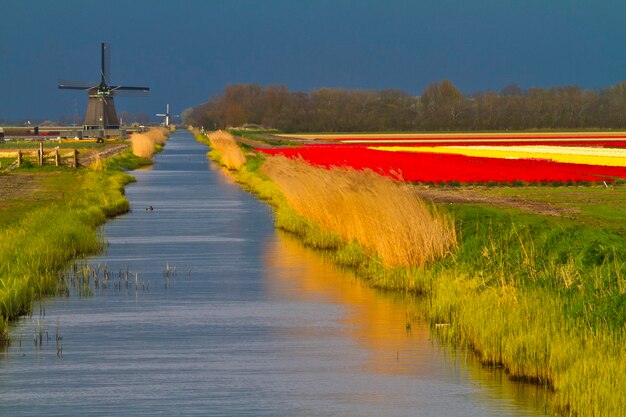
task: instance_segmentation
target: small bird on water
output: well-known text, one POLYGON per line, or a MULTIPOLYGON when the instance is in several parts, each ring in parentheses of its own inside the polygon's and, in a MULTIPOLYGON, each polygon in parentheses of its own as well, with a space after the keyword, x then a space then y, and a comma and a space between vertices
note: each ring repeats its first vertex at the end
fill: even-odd
POLYGON ((147 210, 145 211, 150 211, 150 212, 154 210, 152 206, 151 205, 145 209, 147 210))

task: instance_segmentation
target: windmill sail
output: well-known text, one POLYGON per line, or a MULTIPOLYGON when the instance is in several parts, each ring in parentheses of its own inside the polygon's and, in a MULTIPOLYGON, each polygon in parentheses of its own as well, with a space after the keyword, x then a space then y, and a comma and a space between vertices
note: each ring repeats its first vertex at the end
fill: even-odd
POLYGON ((60 80, 58 84, 58 88, 61 89, 68 89, 87 90, 98 86, 98 84, 93 82, 78 82, 74 81, 60 80))
POLYGON ((119 121, 116 113, 113 95, 122 95, 133 96, 144 95, 149 92, 149 87, 128 86, 118 85, 109 85, 110 81, 110 46, 105 43, 101 43, 101 58, 100 83, 64 81, 59 81, 58 89, 86 90, 88 95, 88 103, 84 126, 84 130, 95 129, 119 129, 119 121))
POLYGON ((111 60, 110 46, 106 43, 102 43, 101 46, 101 84, 105 85, 110 82, 110 58, 111 60))

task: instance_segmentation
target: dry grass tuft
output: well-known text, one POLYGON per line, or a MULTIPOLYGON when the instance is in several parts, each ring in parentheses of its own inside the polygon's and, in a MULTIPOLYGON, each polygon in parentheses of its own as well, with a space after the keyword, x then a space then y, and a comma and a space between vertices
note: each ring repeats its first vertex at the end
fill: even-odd
POLYGON ((151 159, 155 151, 155 145, 164 145, 169 135, 169 130, 163 127, 156 127, 142 133, 133 133, 130 139, 133 153, 137 156, 145 158, 151 159))
POLYGON ((208 134, 209 144, 212 149, 220 154, 221 163, 229 169, 239 170, 246 162, 246 158, 243 152, 239 147, 231 134, 220 130, 208 134))
POLYGON ((391 267, 416 265, 422 266, 449 253, 458 244, 453 219, 424 204, 408 186, 396 183, 371 171, 356 171, 352 169, 336 168, 329 170, 313 167, 301 160, 292 160, 282 157, 272 157, 267 159, 262 169, 282 190, 291 206, 296 212, 321 226, 336 233, 347 242, 357 241, 367 250, 379 255, 383 263, 391 267))
POLYGON ((153 139, 155 144, 160 145, 164 145, 166 141, 170 134, 170 130, 164 127, 160 126, 161 127, 156 127, 152 128, 143 134, 147 135, 153 139))

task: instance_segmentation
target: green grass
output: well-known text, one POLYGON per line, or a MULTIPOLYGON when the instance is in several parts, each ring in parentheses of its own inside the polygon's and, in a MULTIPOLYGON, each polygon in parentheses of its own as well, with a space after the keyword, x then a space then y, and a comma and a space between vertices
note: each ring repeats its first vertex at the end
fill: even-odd
POLYGON ((476 191, 482 194, 517 198, 524 200, 550 204, 555 207, 567 210, 565 216, 583 225, 607 229, 617 232, 626 237, 626 191, 626 186, 621 184, 606 186, 602 185, 588 186, 561 187, 550 189, 543 187, 524 187, 520 188, 498 187, 489 190, 480 188, 476 191))
POLYGON ((626 402, 626 338, 626 241, 624 233, 626 189, 618 187, 608 189, 597 187, 485 187, 479 192, 496 195, 517 196, 571 208, 571 215, 556 217, 538 215, 514 209, 504 209, 471 204, 447 205, 456 220, 460 245, 453 257, 422 268, 385 268, 376 257, 367 256, 360 246, 353 242, 341 242, 332 232, 322 230, 299 216, 289 207, 277 186, 258 171, 264 157, 249 158, 247 164, 234 175, 237 182, 274 206, 276 227, 299 236, 306 245, 321 250, 339 264, 353 268, 369 285, 387 290, 420 293, 427 298, 418 312, 429 321, 438 338, 472 348, 484 363, 504 366, 513 378, 534 382, 553 389, 552 408, 564 415, 595 416, 623 416, 623 406, 626 402))
POLYGON ((14 162, 16 158, 0 158, 0 172, 5 169, 14 162))
MULTIPOLYGON (((249 130, 229 129, 228 131, 233 135, 241 138, 253 140, 266 143, 275 146, 299 146, 302 144, 299 142, 290 140, 285 138, 281 139, 269 139, 264 135, 274 135, 282 133, 276 130, 249 130)), ((246 148, 243 144, 239 144, 245 149, 246 148)))
MULTIPOLYGON (((106 159, 102 161, 102 168, 109 171, 116 170, 122 170, 124 171, 137 169, 146 166, 151 165, 153 162, 149 159, 140 157, 133 154, 131 149, 129 148, 119 154, 106 159)), ((164 148, 161 145, 159 152, 164 148)))
POLYGON ((33 191, 21 196, 19 190, 15 191, 17 198, 7 198, 0 200, 1 219, 0 224, 0 344, 7 341, 10 321, 30 311, 33 301, 56 292, 62 284, 58 277, 71 259, 94 253, 102 249, 102 240, 95 231, 107 218, 126 212, 129 206, 123 192, 123 186, 134 178, 119 170, 122 167, 134 167, 146 163, 129 154, 125 153, 104 162, 104 170, 100 171, 46 167, 23 169, 11 175, 11 179, 34 187, 33 191))

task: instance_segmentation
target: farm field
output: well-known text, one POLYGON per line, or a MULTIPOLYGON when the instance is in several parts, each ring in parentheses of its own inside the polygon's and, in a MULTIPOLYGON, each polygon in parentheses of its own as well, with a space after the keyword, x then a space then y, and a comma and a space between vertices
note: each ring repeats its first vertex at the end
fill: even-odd
POLYGON ((336 143, 313 143, 295 147, 258 150, 272 155, 281 154, 290 158, 300 157, 313 165, 325 167, 344 166, 359 170, 368 168, 383 175, 410 182, 427 183, 483 184, 488 183, 547 183, 609 183, 626 179, 626 133, 600 132, 596 133, 560 132, 556 133, 509 134, 453 134, 357 135, 297 135, 304 138, 331 140, 336 143))
POLYGON ((456 132, 434 133, 410 133, 405 132, 393 133, 342 133, 332 134, 326 133, 304 134, 281 134, 275 135, 285 138, 336 141, 346 143, 367 143, 390 142, 419 142, 475 141, 539 141, 543 140, 552 142, 563 141, 601 141, 605 140, 614 141, 626 141, 626 132, 602 131, 586 131, 582 132, 574 131, 550 131, 546 132, 456 132))
POLYGON ((418 183, 414 190, 424 199, 443 204, 476 204, 521 211, 573 220, 584 225, 609 229, 626 237, 626 228, 623 220, 626 216, 626 188, 617 185, 626 180, 626 132, 525 132, 519 133, 356 134, 333 135, 282 135, 304 139, 324 139, 326 143, 302 145, 298 147, 258 149, 267 154, 279 154, 293 158, 299 157, 319 167, 346 166, 356 169, 368 169, 393 178, 418 183))

